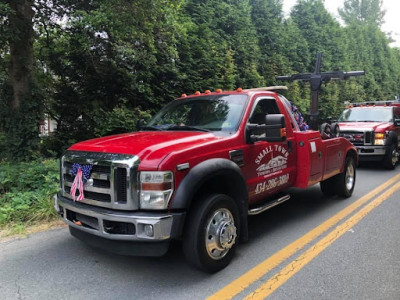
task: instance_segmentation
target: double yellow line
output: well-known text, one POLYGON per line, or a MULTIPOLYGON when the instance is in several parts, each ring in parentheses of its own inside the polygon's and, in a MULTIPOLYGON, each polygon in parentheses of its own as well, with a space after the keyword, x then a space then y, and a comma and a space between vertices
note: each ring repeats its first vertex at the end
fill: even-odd
POLYGON ((370 200, 396 182, 398 182, 355 214, 345 222, 337 227, 331 232, 311 247, 299 257, 286 265, 283 269, 266 281, 258 288, 247 296, 246 299, 263 299, 268 296, 326 248, 374 209, 400 189, 400 174, 394 177, 356 201, 323 223, 256 266, 208 298, 210 300, 232 299, 274 268, 278 266, 305 246, 314 240, 334 226, 370 200))

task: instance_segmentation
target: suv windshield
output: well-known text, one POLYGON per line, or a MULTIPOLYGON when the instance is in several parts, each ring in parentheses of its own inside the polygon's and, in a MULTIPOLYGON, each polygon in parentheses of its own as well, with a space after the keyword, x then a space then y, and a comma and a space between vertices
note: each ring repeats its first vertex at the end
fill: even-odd
POLYGON ((354 107, 356 108, 347 109, 342 113, 338 120, 340 122, 393 122, 392 107, 354 107))
POLYGON ((144 128, 156 130, 188 130, 211 131, 236 131, 240 123, 247 100, 247 95, 214 95, 212 96, 205 96, 193 98, 176 100, 164 107, 144 128))

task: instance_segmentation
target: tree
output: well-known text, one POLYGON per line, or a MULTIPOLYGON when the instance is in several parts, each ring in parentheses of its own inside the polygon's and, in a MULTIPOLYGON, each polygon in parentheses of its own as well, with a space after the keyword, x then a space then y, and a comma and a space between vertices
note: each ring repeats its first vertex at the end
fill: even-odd
MULTIPOLYGON (((229 87, 236 87, 240 86, 245 88, 261 86, 265 81, 259 73, 257 68, 259 60, 259 56, 260 50, 258 44, 255 27, 251 19, 251 8, 248 0, 226 0, 222 1, 214 0, 187 0, 184 10, 184 14, 191 17, 189 23, 188 39, 198 44, 193 46, 195 51, 203 53, 206 57, 211 54, 207 60, 210 64, 204 69, 205 65, 201 62, 203 69, 203 75, 205 71, 213 77, 216 76, 218 82, 224 83, 224 88, 229 87), (197 34, 200 30, 201 34, 197 34)), ((198 70, 199 66, 195 64, 191 67, 198 70)), ((215 83, 206 87, 209 89, 215 86, 215 83)), ((196 57, 189 55, 193 58, 193 62, 197 61, 196 57)), ((188 70, 189 65, 186 65, 185 70, 188 70)))
POLYGON ((1 127, 6 137, 7 145, 6 149, 9 156, 18 159, 29 159, 33 150, 37 147, 39 140, 39 124, 41 107, 40 107, 38 91, 36 87, 33 75, 35 63, 34 58, 34 37, 33 20, 35 13, 33 7, 33 1, 27 0, 16 0, 10 1, 6 0, 1 2, 1 32, 4 37, 1 56, 8 64, 8 70, 7 79, 2 82, 3 97, 0 104, 2 108, 0 113, 1 117, 1 127))
POLYGON ((348 25, 354 23, 358 23, 370 25, 374 25, 380 27, 384 21, 385 12, 382 7, 383 3, 383 0, 344 0, 344 7, 338 10, 340 16, 344 22, 348 25))
MULTIPOLYGON (((321 71, 348 70, 349 66, 347 58, 347 50, 346 37, 343 30, 340 25, 329 13, 325 8, 321 0, 299 0, 291 12, 291 19, 295 24, 300 32, 302 38, 306 40, 309 48, 309 65, 305 67, 308 72, 314 71, 315 59, 317 53, 322 51, 323 55, 321 71)), ((323 86, 320 96, 320 109, 321 113, 320 118, 333 117, 339 114, 343 107, 343 99, 339 98, 339 85, 330 83, 323 86)))
POLYGON ((97 122, 104 120, 103 111, 113 111, 117 106, 120 110, 129 109, 142 111, 155 110, 176 96, 175 87, 178 79, 176 66, 177 56, 176 46, 177 14, 181 1, 139 1, 117 0, 107 1, 103 0, 82 2, 65 1, 68 6, 68 13, 62 26, 50 26, 40 37, 38 43, 43 73, 47 73, 51 76, 45 76, 45 83, 50 91, 47 110, 58 122, 58 129, 55 135, 58 149, 62 149, 76 141, 94 137, 98 127, 111 128, 97 122))
POLYGON ((380 26, 384 20, 385 11, 382 8, 382 1, 376 0, 365 0, 361 1, 349 0, 344 1, 344 8, 339 10, 340 15, 346 24, 345 31, 348 43, 348 60, 352 67, 361 66, 366 71, 366 75, 358 81, 362 88, 353 88, 349 90, 349 98, 355 101, 378 100, 390 99, 396 94, 400 87, 399 78, 400 73, 398 57, 395 55, 396 50, 389 47, 390 39, 381 31, 380 26))
POLYGON ((21 100, 30 97, 30 87, 32 80, 32 76, 34 60, 33 53, 33 36, 34 32, 32 18, 33 20, 34 12, 32 6, 32 2, 28 0, 19 0, 15 1, 10 1, 9 3, 11 11, 8 17, 9 40, 10 58, 9 74, 11 83, 13 90, 13 97, 11 103, 12 110, 18 110, 21 104, 21 100))
POLYGON ((284 51, 283 43, 286 38, 284 34, 282 4, 282 0, 250 0, 251 8, 251 13, 252 21, 256 30, 258 43, 260 50, 258 70, 263 77, 265 78, 267 85, 275 85, 275 77, 281 73, 284 56, 282 52, 284 51))

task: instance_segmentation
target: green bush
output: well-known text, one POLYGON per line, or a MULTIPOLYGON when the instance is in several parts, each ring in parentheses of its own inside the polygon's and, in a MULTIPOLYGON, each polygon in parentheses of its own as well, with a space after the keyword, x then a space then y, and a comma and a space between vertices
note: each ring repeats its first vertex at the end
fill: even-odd
POLYGON ((0 229, 7 227, 23 228, 24 226, 50 220, 56 217, 56 213, 53 207, 53 197, 59 188, 59 165, 58 160, 48 160, 29 162, 5 162, 0 165, 0 229))
POLYGON ((111 111, 107 112, 108 111, 101 110, 99 115, 95 116, 94 119, 96 123, 96 127, 94 130, 96 136, 103 136, 122 133, 131 132, 136 130, 136 125, 137 121, 141 119, 148 120, 151 116, 149 111, 143 111, 138 108, 132 109, 127 108, 124 104, 122 106, 116 107, 111 111))

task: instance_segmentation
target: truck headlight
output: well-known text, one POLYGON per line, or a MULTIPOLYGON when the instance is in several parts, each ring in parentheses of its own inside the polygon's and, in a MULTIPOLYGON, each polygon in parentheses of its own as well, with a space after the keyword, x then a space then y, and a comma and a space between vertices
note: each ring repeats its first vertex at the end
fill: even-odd
POLYGON ((145 209, 167 209, 169 201, 173 192, 173 173, 169 171, 165 172, 158 171, 150 172, 146 171, 140 173, 140 208, 145 209))
POLYGON ((385 134, 383 133, 376 133, 375 136, 375 140, 374 144, 377 145, 381 145, 383 146, 385 142, 385 134))

